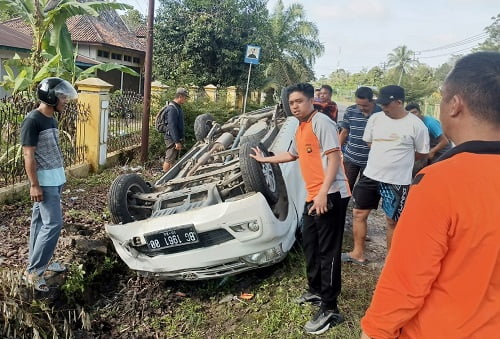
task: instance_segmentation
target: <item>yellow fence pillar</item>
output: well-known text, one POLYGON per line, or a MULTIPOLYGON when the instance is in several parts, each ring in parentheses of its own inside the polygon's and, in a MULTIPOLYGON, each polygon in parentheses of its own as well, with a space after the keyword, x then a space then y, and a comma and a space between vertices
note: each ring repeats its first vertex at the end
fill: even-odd
POLYGON ((192 101, 196 101, 198 98, 199 91, 199 87, 195 85, 192 85, 188 87, 189 93, 190 98, 187 100, 192 101))
POLYGON ((206 93, 210 101, 215 102, 216 102, 217 96, 217 87, 211 84, 204 86, 204 88, 206 93))
POLYGON ((98 78, 89 78, 75 83, 79 91, 78 101, 91 109, 89 118, 85 123, 86 155, 86 159, 90 166, 92 171, 97 172, 106 163, 107 149, 108 123, 109 115, 110 89, 114 86, 98 78))
POLYGON ((151 91, 152 95, 155 95, 159 97, 165 93, 169 88, 169 86, 165 85, 158 81, 155 81, 151 83, 151 91))
POLYGON ((227 88, 227 94, 226 101, 227 105, 234 108, 235 106, 236 108, 237 101, 236 103, 237 97, 237 87, 235 86, 231 86, 227 88))

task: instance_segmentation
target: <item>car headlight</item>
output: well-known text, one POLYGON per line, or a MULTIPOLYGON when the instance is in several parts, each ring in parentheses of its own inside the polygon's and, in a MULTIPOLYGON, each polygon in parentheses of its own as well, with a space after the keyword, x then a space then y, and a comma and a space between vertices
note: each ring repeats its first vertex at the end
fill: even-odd
POLYGON ((259 231, 260 227, 259 222, 256 220, 252 220, 250 221, 244 222, 228 226, 235 232, 243 232, 248 230, 254 232, 255 232, 259 231))
POLYGON ((269 249, 242 257, 242 259, 248 263, 256 265, 263 265, 269 263, 274 262, 282 258, 284 254, 281 243, 279 245, 269 249))

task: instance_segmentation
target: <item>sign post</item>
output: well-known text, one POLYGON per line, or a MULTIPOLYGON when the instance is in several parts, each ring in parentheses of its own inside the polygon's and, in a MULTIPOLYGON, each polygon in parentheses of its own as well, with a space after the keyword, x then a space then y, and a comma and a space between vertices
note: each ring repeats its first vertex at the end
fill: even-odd
POLYGON ((244 99, 243 110, 243 115, 246 111, 246 107, 248 95, 250 78, 251 74, 252 64, 259 64, 259 63, 261 48, 260 46, 251 45, 247 45, 244 61, 244 62, 249 64, 249 69, 247 82, 246 91, 244 99))

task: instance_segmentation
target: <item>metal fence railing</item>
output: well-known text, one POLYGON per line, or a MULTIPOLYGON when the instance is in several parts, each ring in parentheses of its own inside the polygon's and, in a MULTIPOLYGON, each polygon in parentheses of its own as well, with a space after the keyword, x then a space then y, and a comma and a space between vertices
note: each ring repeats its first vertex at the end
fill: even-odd
MULTIPOLYGON (((22 181, 27 179, 24 168, 24 160, 22 154, 22 147, 20 141, 20 134, 21 126, 26 114, 38 106, 37 100, 29 94, 25 93, 21 93, 14 96, 7 97, 0 100, 0 187, 8 186, 22 181)), ((68 166, 84 162, 85 150, 84 142, 85 134, 85 127, 83 122, 87 119, 90 110, 75 102, 69 104, 64 112, 60 114, 55 114, 58 121, 60 133, 60 143, 64 156, 65 166, 68 166)))
POLYGON ((131 91, 116 91, 111 94, 110 109, 108 124, 107 152, 110 153, 135 145, 140 144, 141 140, 142 121, 143 111, 143 98, 141 94, 131 91))

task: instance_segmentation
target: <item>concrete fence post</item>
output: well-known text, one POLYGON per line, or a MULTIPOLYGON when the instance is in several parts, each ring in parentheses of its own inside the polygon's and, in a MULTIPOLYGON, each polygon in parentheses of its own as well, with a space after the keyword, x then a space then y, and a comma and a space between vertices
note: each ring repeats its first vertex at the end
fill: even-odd
POLYGON ((189 97, 188 101, 196 101, 198 99, 199 91, 199 87, 195 85, 190 85, 188 89, 190 98, 189 97))
MULTIPOLYGON (((75 83, 79 92, 78 101, 91 109, 89 119, 85 122, 86 154, 86 159, 90 166, 93 172, 97 172, 106 164, 107 150, 108 125, 110 97, 110 89, 114 86, 98 78, 89 78, 75 83)), ((77 131, 77 135, 82 132, 77 131)))
POLYGON ((233 108, 236 107, 237 101, 237 87, 235 86, 231 86, 227 88, 227 94, 226 101, 227 105, 233 108))
POLYGON ((206 93, 210 101, 215 102, 216 102, 217 96, 217 87, 211 84, 204 86, 204 88, 206 93))

